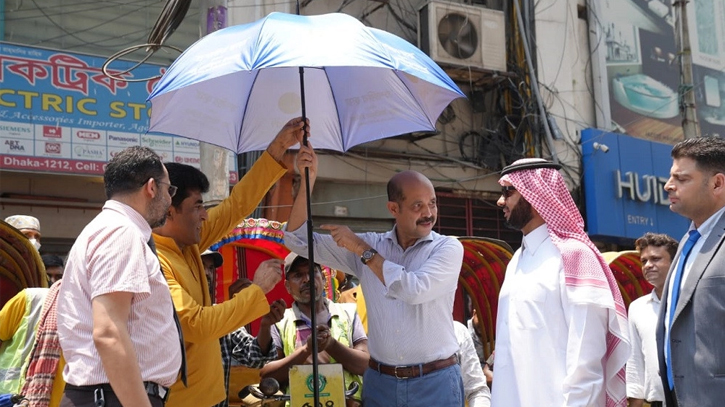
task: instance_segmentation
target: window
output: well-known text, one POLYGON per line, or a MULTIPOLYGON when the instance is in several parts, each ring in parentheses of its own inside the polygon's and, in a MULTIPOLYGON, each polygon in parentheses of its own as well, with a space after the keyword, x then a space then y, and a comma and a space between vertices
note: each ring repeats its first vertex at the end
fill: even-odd
POLYGON ((435 227, 436 232, 446 235, 459 236, 476 236, 492 238, 502 240, 509 244, 514 250, 520 246, 522 237, 521 232, 506 227, 504 218, 501 209, 497 206, 495 201, 476 198, 459 197, 452 193, 437 191, 438 209, 438 220, 435 227))

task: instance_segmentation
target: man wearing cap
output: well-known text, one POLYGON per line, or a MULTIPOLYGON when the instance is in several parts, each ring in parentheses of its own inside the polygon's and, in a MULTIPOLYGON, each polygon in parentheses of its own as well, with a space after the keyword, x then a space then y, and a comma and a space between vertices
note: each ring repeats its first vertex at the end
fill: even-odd
MULTIPOLYGON (((387 233, 353 233, 348 227, 339 225, 321 225, 322 229, 330 231, 331 235, 313 234, 315 261, 358 277, 366 301, 370 358, 369 367, 364 374, 363 404, 367 407, 393 407, 464 406, 464 388, 457 356, 459 348, 451 317, 463 256, 463 247, 458 239, 437 234, 433 229, 437 216, 436 193, 430 180, 416 171, 403 171, 393 176, 387 185, 388 196, 387 209, 395 219, 395 227, 387 233)), ((306 256, 308 252, 306 194, 307 182, 303 179, 285 229, 285 245, 297 254, 306 256)), ((310 146, 302 146, 298 152, 297 165, 300 169, 309 168, 310 193, 317 175, 317 156, 310 146)))
MULTIPOLYGON (((54 407, 59 405, 65 383, 62 378, 62 371, 64 364, 61 357, 60 346, 57 340, 56 307, 56 297, 60 286, 56 284, 49 289, 35 287, 23 289, 5 304, 0 311, 0 393, 19 393, 34 401, 40 397, 50 401, 50 406, 54 407), (29 385, 28 380, 33 380, 39 364, 35 362, 39 348, 42 352, 45 386, 39 391, 37 387, 23 388, 29 385), (38 337, 42 345, 38 346, 38 337), (51 341, 46 340, 50 335, 51 341)), ((42 261, 48 275, 49 285, 54 283, 60 278, 54 278, 60 268, 60 276, 62 276, 63 260, 55 255, 42 255, 42 261)), ((27 235, 39 237, 37 219, 23 216, 8 217, 17 226, 27 226, 21 231, 27 235)))
MULTIPOLYGON (((37 325, 43 313, 43 308, 49 288, 32 287, 21 290, 0 309, 0 394, 7 393, 18 393, 25 381, 22 374, 26 369, 28 365, 32 348, 35 343, 35 334, 37 325)), ((14 215, 6 218, 5 222, 19 231, 38 252, 41 246, 40 241, 41 236, 39 220, 35 217, 24 215, 14 215)), ((24 266, 19 264, 18 267, 27 272, 24 266)))
POLYGON ((508 226, 524 233, 522 245, 514 254, 508 265, 499 296, 496 333, 496 373, 492 391, 492 405, 511 407, 540 405, 545 406, 591 407, 626 406, 624 367, 629 355, 626 312, 617 284, 606 262, 583 230, 584 223, 558 171, 560 165, 541 159, 532 158, 519 160, 501 170, 502 195, 496 204, 501 207, 508 226))
POLYGON ((26 236, 35 249, 39 250, 41 246, 40 241, 41 237, 39 220, 35 217, 24 215, 14 215, 6 218, 5 222, 19 230, 22 234, 26 236))
POLYGON ((170 181, 179 188, 170 208, 166 224, 154 230, 161 267, 167 280, 184 335, 188 372, 188 388, 179 380, 172 388, 167 405, 171 407, 208 407, 223 401, 227 396, 224 386, 222 355, 218 339, 268 313, 270 309, 265 295, 281 280, 282 261, 278 259, 267 260, 254 276, 252 286, 239 292, 228 300, 218 304, 212 303, 201 257, 201 253, 228 234, 252 212, 268 191, 287 170, 281 162, 287 149, 302 140, 304 123, 301 118, 289 120, 254 165, 219 205, 206 211, 202 196, 209 188, 209 181, 203 173, 194 167, 177 163, 167 163, 170 181))
MULTIPOLYGON (((357 314, 355 304, 333 302, 323 296, 324 292, 322 271, 319 265, 315 264, 315 312, 317 317, 318 359, 321 363, 342 363, 346 389, 353 382, 357 382, 361 389, 348 402, 348 407, 359 406, 362 390, 362 375, 368 366, 369 358, 366 334, 357 314)), ((312 347, 310 339, 311 325, 309 266, 308 260, 291 252, 285 262, 285 287, 294 300, 291 307, 286 310, 283 318, 272 330, 272 337, 278 356, 276 361, 268 363, 261 371, 261 376, 274 378, 281 383, 287 383, 289 370, 293 365, 312 364, 312 347)))

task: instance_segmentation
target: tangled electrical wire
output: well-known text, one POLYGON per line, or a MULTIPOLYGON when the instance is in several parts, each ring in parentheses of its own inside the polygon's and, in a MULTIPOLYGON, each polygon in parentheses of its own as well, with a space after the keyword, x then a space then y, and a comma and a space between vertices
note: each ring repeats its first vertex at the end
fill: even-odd
POLYGON ((129 82, 144 82, 160 78, 161 74, 146 78, 129 78, 123 77, 144 63, 161 48, 169 48, 181 53, 182 50, 173 46, 165 44, 165 42, 179 26, 185 17, 189 9, 192 0, 167 0, 149 35, 145 44, 139 44, 124 49, 110 56, 104 63, 102 67, 103 74, 108 77, 118 81, 129 82), (124 71, 114 72, 110 71, 109 67, 111 63, 122 57, 144 48, 146 53, 143 59, 124 71))

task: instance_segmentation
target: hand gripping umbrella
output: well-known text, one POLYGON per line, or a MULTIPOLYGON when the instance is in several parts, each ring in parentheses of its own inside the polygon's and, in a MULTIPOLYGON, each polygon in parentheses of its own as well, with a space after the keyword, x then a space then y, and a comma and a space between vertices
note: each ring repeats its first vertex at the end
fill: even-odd
MULTIPOLYGON (((228 27, 205 36, 190 47, 173 63, 151 93, 152 112, 149 131, 173 134, 214 144, 239 153, 266 149, 275 134, 291 118, 297 116, 308 118, 315 127, 315 147, 343 152, 358 144, 417 131, 435 131, 436 118, 451 101, 464 95, 446 74, 423 52, 408 42, 390 33, 366 26, 353 17, 338 13, 312 16, 272 13, 266 17, 253 23, 228 27)), ((314 281, 311 210, 308 205, 308 237, 311 281, 314 281)), ((315 406, 319 399, 317 380, 317 359, 313 358, 315 406)), ((313 353, 317 352, 315 313, 312 313, 313 353)), ((310 298, 315 299, 313 286, 310 298)))

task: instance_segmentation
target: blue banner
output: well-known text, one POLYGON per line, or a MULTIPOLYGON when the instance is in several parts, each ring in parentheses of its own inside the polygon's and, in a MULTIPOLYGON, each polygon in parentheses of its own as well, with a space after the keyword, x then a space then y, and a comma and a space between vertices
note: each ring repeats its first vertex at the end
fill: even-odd
POLYGON ((648 232, 668 234, 678 241, 687 230, 690 221, 669 210, 669 198, 663 187, 668 179, 672 161, 670 157, 671 145, 659 143, 595 129, 586 129, 581 132, 581 139, 583 158, 583 178, 586 207, 586 219, 588 234, 600 240, 631 244, 631 239, 636 239, 648 232))

